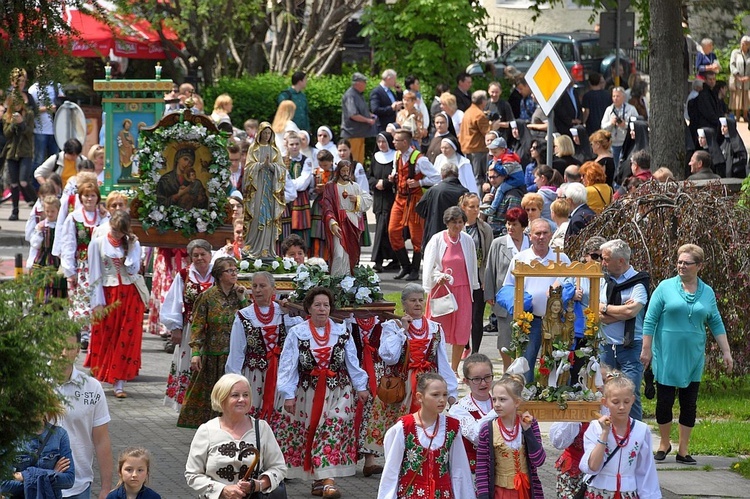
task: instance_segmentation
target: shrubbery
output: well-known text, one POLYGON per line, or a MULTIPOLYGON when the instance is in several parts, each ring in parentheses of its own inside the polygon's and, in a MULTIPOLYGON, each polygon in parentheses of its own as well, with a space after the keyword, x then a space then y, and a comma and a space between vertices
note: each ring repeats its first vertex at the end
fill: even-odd
MULTIPOLYGON (((221 78, 215 86, 206 88, 204 95, 206 113, 210 114, 215 99, 219 94, 228 93, 233 99, 232 123, 240 129, 244 121, 250 118, 272 122, 277 106, 277 98, 280 92, 290 86, 291 78, 288 76, 270 73, 238 79, 234 78, 221 78)), ((321 125, 327 125, 333 130, 336 138, 340 137, 341 107, 341 98, 351 84, 351 75, 329 75, 318 77, 310 75, 305 93, 309 102, 311 126, 316 128, 321 125)), ((369 77, 368 85, 365 95, 380 82, 378 77, 369 77)))

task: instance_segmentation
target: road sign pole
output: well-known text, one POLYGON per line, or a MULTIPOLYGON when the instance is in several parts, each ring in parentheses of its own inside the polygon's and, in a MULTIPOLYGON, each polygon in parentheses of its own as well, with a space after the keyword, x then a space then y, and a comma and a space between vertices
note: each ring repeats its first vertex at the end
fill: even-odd
POLYGON ((546 161, 548 166, 552 167, 554 151, 553 137, 554 109, 548 114, 547 139, 547 154, 546 161))
POLYGON ((622 10, 620 7, 620 0, 617 0, 616 22, 615 35, 616 33, 615 50, 616 55, 615 60, 615 72, 613 80, 616 86, 621 86, 620 77, 620 48, 621 16, 622 10))

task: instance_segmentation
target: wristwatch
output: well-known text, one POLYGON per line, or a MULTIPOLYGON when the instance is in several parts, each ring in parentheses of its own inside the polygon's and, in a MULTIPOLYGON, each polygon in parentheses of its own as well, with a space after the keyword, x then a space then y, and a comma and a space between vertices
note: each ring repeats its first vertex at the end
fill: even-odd
POLYGON ((602 314, 605 315, 607 314, 608 306, 608 304, 605 304, 602 311, 602 314))

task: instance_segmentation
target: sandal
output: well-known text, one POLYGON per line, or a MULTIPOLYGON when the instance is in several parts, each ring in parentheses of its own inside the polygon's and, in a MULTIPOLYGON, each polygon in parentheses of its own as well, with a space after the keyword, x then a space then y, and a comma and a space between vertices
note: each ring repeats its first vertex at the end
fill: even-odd
POLYGON ((335 484, 335 480, 331 478, 326 478, 328 479, 317 480, 313 482, 311 494, 315 496, 332 499, 339 499, 341 496, 341 492, 335 484))
POLYGON ((121 390, 115 392, 115 397, 119 399, 124 399, 128 397, 127 393, 121 390))

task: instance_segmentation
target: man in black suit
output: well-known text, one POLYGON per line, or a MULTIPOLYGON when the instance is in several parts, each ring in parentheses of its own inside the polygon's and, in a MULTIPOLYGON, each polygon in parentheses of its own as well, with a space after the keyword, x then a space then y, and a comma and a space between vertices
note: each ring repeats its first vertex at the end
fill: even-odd
POLYGON ((465 72, 461 72, 456 78, 457 86, 453 92, 455 96, 458 109, 464 112, 472 105, 470 88, 471 89, 472 84, 472 77, 465 72))
POLYGON ((576 235, 580 232, 592 221, 596 214, 587 204, 587 194, 585 186, 580 183, 570 183, 565 186, 564 191, 565 198, 568 203, 571 210, 570 212, 569 223, 565 236, 565 246, 570 238, 576 235))
POLYGON ((553 109, 554 113, 554 127, 553 131, 562 134, 571 135, 569 130, 574 125, 581 124, 582 110, 580 102, 579 103, 572 82, 558 100, 553 109))
POLYGON ((403 109, 402 93, 396 82, 397 72, 391 69, 387 69, 382 74, 380 84, 371 91, 370 96, 370 111, 378 117, 378 132, 384 132, 387 125, 396 121, 396 115, 399 110, 403 109))

